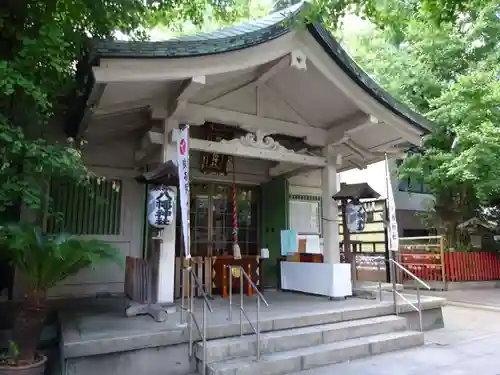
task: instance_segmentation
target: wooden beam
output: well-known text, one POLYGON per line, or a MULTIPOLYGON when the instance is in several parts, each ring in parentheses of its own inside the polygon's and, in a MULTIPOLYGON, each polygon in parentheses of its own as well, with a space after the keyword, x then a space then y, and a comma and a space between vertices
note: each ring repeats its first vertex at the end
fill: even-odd
POLYGON ((295 47, 294 33, 288 33, 270 41, 249 48, 239 49, 233 52, 210 54, 194 58, 190 57, 170 58, 166 57, 150 58, 101 58, 99 66, 92 67, 96 81, 108 83, 117 82, 129 82, 168 81, 184 79, 195 74, 207 76, 248 69, 267 63, 290 53, 295 47))
POLYGON ((345 147, 346 147, 350 150, 355 154, 359 156, 363 161, 368 160, 373 157, 375 156, 371 151, 361 146, 349 138, 343 143, 345 147))
POLYGON ((167 109, 168 117, 174 117, 176 112, 183 109, 187 102, 192 98, 205 86, 206 82, 206 76, 194 76, 189 79, 185 80, 181 82, 180 86, 174 95, 170 98, 167 109))
MULTIPOLYGON (((269 168, 269 169, 268 173, 270 177, 274 177, 286 174, 297 174, 301 173, 304 167, 303 166, 288 162, 282 162, 284 163, 280 163, 273 167, 269 168)), ((298 154, 302 154, 302 155, 307 153, 307 149, 305 149, 297 151, 298 154)))
MULTIPOLYGON (((297 120, 297 122, 305 126, 310 126, 310 125, 293 107, 283 96, 274 89, 270 87, 267 85, 262 85, 257 88, 257 90, 264 90, 265 91, 275 99, 275 100, 280 101, 285 104, 289 111, 294 114, 297 120)), ((259 108, 259 101, 256 103, 258 104, 257 108, 259 108)), ((257 94, 260 94, 259 91, 257 91, 257 94)))
POLYGON ((356 132, 371 126, 375 125, 376 123, 372 117, 362 112, 359 112, 335 123, 328 129, 327 134, 328 144, 338 144, 343 143, 347 136, 355 133, 356 132))
POLYGON ((139 140, 139 146, 134 155, 136 164, 142 164, 146 162, 153 153, 161 149, 161 144, 164 142, 162 141, 158 145, 158 137, 153 140, 151 138, 152 133, 157 137, 159 136, 163 137, 162 133, 153 132, 148 132, 139 140))
POLYGON ((281 163, 275 167, 270 169, 268 173, 270 177, 274 177, 281 176, 288 179, 297 175, 308 172, 318 169, 323 167, 301 166, 294 164, 293 165, 281 163), (287 166, 281 169, 279 169, 281 165, 287 166))
POLYGON ((331 58, 309 32, 305 30, 299 31, 294 35, 297 40, 297 47, 304 51, 307 56, 309 61, 313 63, 318 70, 341 91, 354 102, 359 109, 376 117, 382 122, 391 127, 409 141, 418 145, 420 144, 420 137, 423 131, 413 125, 406 119, 385 106, 377 100, 372 97, 365 89, 351 78, 338 64, 332 63, 331 58))
POLYGON ((301 168, 301 166, 300 165, 283 162, 284 163, 280 163, 273 167, 269 168, 269 169, 268 173, 270 177, 275 177, 295 170, 301 168))
POLYGON ((97 107, 94 111, 94 116, 104 116, 111 115, 116 113, 133 111, 151 106, 155 100, 154 98, 148 98, 146 99, 136 100, 134 101, 122 102, 102 107, 97 107))
POLYGON ((82 119, 78 128, 78 132, 77 137, 82 136, 87 130, 91 121, 95 114, 95 109, 98 105, 103 95, 106 88, 107 84, 103 83, 99 83, 94 85, 87 101, 87 108, 86 108, 82 119))
MULTIPOLYGON (((172 117, 176 117, 185 110, 188 102, 191 99, 206 85, 206 76, 194 76, 180 82, 179 86, 173 94, 169 96, 167 103, 153 106, 151 117, 156 120, 167 119, 172 117)), ((156 103, 158 103, 157 99, 156 103)))
POLYGON ((265 84, 267 82, 274 76, 278 73, 285 68, 290 66, 291 62, 291 57, 288 55, 279 60, 279 61, 273 64, 268 64, 259 69, 259 75, 255 82, 256 86, 260 86, 265 84))
POLYGON ((420 134, 416 134, 416 133, 407 128, 403 128, 399 126, 389 123, 383 123, 385 124, 403 137, 406 141, 410 142, 415 145, 419 146, 420 145, 422 140, 422 136, 420 134))
POLYGON ((313 146, 326 146, 326 130, 319 128, 311 127, 296 123, 257 116, 224 109, 190 103, 188 103, 183 112, 178 114, 178 119, 182 122, 184 121, 188 123, 199 122, 201 118, 205 121, 220 123, 232 126, 238 126, 250 132, 255 132, 259 130, 266 134, 283 134, 299 138, 304 138, 305 142, 313 146))
MULTIPOLYGON (((282 148, 277 150, 265 149, 246 145, 239 139, 235 139, 228 141, 217 142, 191 138, 190 141, 190 149, 205 152, 244 157, 282 162, 287 162, 304 166, 321 167, 326 165, 326 158, 322 157, 298 154, 293 151, 282 148)), ((147 136, 151 144, 163 144, 163 134, 157 132, 149 131, 147 136)), ((170 136, 169 141, 172 143, 176 142, 178 134, 178 129, 173 129, 170 136)))
POLYGON ((209 104, 217 100, 227 96, 245 88, 263 86, 271 78, 275 75, 281 70, 290 65, 290 55, 286 55, 277 62, 272 62, 265 65, 257 69, 257 77, 248 82, 242 84, 223 92, 207 101, 202 104, 209 104))

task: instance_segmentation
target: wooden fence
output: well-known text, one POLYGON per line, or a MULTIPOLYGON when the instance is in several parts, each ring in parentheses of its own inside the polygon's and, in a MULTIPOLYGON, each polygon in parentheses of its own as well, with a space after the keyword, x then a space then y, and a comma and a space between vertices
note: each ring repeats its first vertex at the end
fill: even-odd
MULTIPOLYGON (((424 236, 422 237, 403 237, 399 239, 399 254, 395 254, 401 264, 416 276, 423 280, 430 281, 437 281, 446 282, 447 278, 444 266, 444 242, 442 236, 424 236)), ((413 281, 410 275, 403 272, 398 272, 398 281, 413 281)))
POLYGON ((484 252, 448 252, 444 254, 444 264, 448 282, 449 281, 487 281, 500 279, 500 260, 495 253, 484 252))
MULTIPOLYGON (((213 293, 224 294, 224 286, 227 293, 227 279, 229 276, 227 265, 232 264, 242 265, 257 287, 260 287, 261 264, 259 262, 257 256, 243 256, 241 260, 236 261, 229 256, 200 257, 191 257, 191 265, 194 272, 198 279, 201 283, 206 293, 211 297, 213 293)), ((136 302, 146 303, 148 296, 148 287, 151 279, 152 283, 151 297, 153 298, 151 302, 155 302, 156 288, 158 277, 158 272, 157 267, 151 267, 151 264, 156 264, 155 260, 150 263, 144 259, 128 256, 126 260, 125 283, 125 293, 127 297, 136 302)), ((183 289, 181 284, 186 283, 186 288, 184 289, 185 297, 187 297, 189 284, 188 275, 185 275, 186 279, 182 281, 182 258, 176 257, 175 261, 174 278, 174 298, 180 298, 183 289)), ((238 293, 239 279, 233 278, 233 287, 238 293)), ((244 288, 247 294, 253 293, 245 281, 244 288)), ((200 297, 201 293, 199 288, 195 288, 194 292, 196 297, 200 297)))
MULTIPOLYGON (((155 298, 156 292, 156 285, 158 276, 155 267, 151 268, 149 262, 144 259, 135 257, 127 256, 126 260, 125 281, 125 293, 127 297, 136 302, 143 303, 147 303, 148 295, 148 288, 150 280, 153 284, 151 292, 152 298, 152 302, 156 302, 155 298)), ((211 294, 212 290, 212 282, 211 265, 214 258, 208 257, 192 257, 192 266, 195 273, 204 286, 207 293, 211 294)), ((175 264, 175 284, 174 288, 175 298, 181 298, 182 272, 182 259, 177 256, 175 264)), ((199 289, 195 288, 195 296, 199 296, 199 289)), ((187 296, 187 288, 184 295, 187 296)))
MULTIPOLYGON (((399 259, 400 263, 419 278, 426 281, 450 282, 473 281, 488 281, 500 279, 500 258, 494 253, 485 251, 461 252, 445 251, 443 244, 443 240, 438 236, 429 237, 401 238, 402 245, 400 246, 399 259)), ((410 281, 411 277, 402 273, 399 277, 404 281, 410 281)))

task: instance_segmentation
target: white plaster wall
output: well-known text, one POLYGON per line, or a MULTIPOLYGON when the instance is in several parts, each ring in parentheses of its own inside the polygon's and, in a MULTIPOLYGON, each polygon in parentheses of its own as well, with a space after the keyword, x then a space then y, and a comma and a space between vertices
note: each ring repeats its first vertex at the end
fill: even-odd
MULTIPOLYGON (((91 236, 106 241, 119 249, 123 257, 129 255, 142 257, 143 212, 144 208, 144 187, 135 181, 134 160, 135 141, 131 139, 128 141, 124 140, 110 143, 96 147, 88 146, 84 151, 84 159, 90 170, 100 175, 110 178, 122 179, 122 201, 121 234, 117 236, 91 236)), ((67 279, 49 292, 50 297, 67 297, 92 296, 98 293, 110 293, 115 294, 124 292, 124 268, 113 264, 104 264, 93 269, 83 270, 78 274, 67 279)))
POLYGON ((289 178, 289 185, 290 194, 305 195, 321 195, 322 191, 321 190, 321 171, 322 170, 318 169, 298 175, 289 178))

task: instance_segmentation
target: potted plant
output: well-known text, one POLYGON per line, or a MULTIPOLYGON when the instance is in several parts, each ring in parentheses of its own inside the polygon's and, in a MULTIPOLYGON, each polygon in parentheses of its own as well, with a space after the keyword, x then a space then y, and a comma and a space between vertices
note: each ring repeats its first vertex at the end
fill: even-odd
POLYGON ((84 268, 91 267, 103 262, 111 261, 122 263, 119 251, 110 245, 101 241, 93 239, 85 239, 65 234, 56 235, 44 233, 39 227, 28 225, 12 225, 0 227, 0 252, 6 253, 18 271, 22 273, 27 284, 25 299, 15 319, 13 329, 13 336, 8 351, 0 356, 0 375, 39 375, 43 374, 47 360, 45 356, 37 351, 38 344, 46 315, 48 310, 47 297, 47 291, 68 277, 74 275, 84 268))

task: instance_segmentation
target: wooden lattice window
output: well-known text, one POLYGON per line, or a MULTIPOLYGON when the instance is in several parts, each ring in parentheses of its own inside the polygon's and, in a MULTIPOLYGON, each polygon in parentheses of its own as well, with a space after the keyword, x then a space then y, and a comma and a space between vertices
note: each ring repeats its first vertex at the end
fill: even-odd
POLYGON ((46 230, 50 233, 66 232, 77 235, 121 235, 122 211, 122 195, 121 180, 116 180, 92 178, 88 185, 80 186, 67 182, 55 182, 51 184, 50 196, 52 201, 52 214, 48 220, 46 230))

